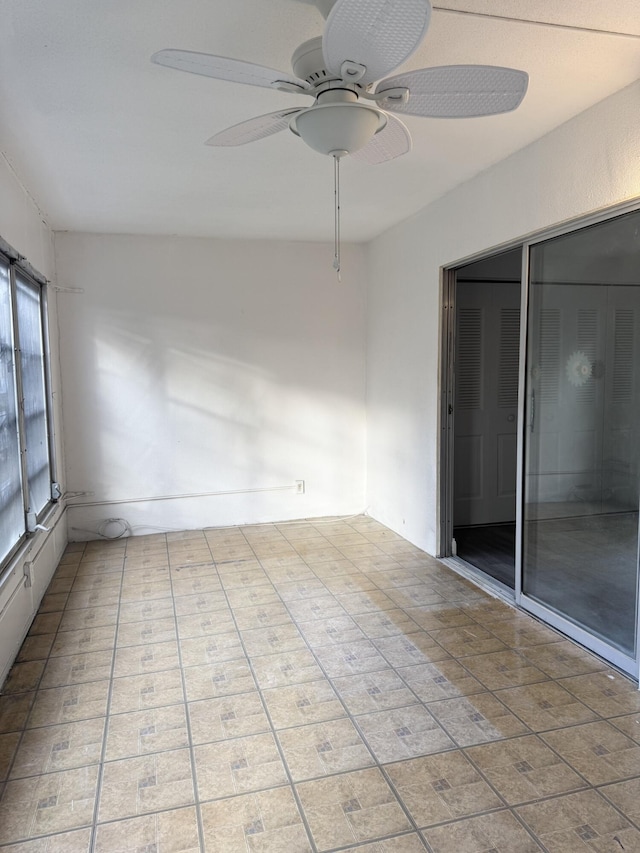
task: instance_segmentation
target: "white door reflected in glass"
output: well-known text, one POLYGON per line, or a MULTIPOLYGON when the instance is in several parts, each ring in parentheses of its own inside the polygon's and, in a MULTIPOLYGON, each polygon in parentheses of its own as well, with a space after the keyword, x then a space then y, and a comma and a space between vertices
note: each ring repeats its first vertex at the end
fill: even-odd
POLYGON ((522 592, 631 658, 636 656, 638 557, 638 520, 640 461, 640 213, 633 213, 536 245, 530 249, 530 259, 525 436, 525 477, 523 527, 522 592))

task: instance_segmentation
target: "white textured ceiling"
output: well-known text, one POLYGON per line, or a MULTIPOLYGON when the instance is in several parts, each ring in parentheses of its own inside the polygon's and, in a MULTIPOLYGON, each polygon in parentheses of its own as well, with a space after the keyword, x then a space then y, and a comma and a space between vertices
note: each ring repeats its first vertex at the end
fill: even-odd
MULTIPOLYGON (((0 5, 0 146, 56 230, 257 238, 329 240, 333 237, 333 161, 314 152, 288 131, 243 147, 215 149, 203 144, 213 133, 250 117, 289 106, 310 104, 307 98, 185 74, 149 63, 150 55, 165 46, 214 53, 290 71, 290 56, 300 42, 322 33, 323 19, 307 0, 4 0, 0 5)), ((435 4, 431 25, 423 45, 404 68, 451 64, 485 63, 523 68, 531 75, 528 95, 517 112, 488 118, 451 121, 405 118, 415 141, 413 152, 390 163, 371 167, 347 159, 342 168, 343 238, 365 241, 413 213, 443 193, 640 77, 640 39, 623 34, 640 35, 640 0, 444 0, 435 4), (615 35, 587 30, 612 30, 615 35)))

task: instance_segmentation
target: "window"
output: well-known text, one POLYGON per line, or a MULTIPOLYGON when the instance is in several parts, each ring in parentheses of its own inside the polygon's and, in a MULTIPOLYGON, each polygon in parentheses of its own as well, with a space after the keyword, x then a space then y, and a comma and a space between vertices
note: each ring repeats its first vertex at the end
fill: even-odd
POLYGON ((52 499, 52 470, 50 446, 50 421, 45 324, 45 302, 42 285, 0 254, 0 564, 12 555, 28 533, 41 518, 52 499))

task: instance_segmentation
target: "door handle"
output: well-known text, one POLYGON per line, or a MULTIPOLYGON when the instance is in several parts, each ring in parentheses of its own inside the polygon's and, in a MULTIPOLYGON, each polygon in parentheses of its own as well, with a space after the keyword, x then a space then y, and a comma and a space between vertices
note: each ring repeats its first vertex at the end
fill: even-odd
POLYGON ((530 420, 530 430, 533 434, 534 429, 535 419, 535 390, 532 389, 531 394, 531 404, 530 409, 531 413, 530 420))

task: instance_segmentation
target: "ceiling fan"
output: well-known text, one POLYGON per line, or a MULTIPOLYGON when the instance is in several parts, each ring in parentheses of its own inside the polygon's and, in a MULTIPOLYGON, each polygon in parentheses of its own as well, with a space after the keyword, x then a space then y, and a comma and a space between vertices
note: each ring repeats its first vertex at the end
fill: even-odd
POLYGON ((431 16, 430 0, 312 0, 326 20, 323 36, 306 41, 296 49, 292 57, 293 75, 240 60, 191 51, 162 49, 151 57, 153 63, 226 81, 265 87, 315 98, 311 107, 294 107, 255 117, 213 135, 206 144, 214 146, 236 146, 255 141, 289 128, 316 151, 334 157, 336 188, 336 266, 339 270, 339 160, 348 154, 369 165, 381 164, 411 151, 411 139, 408 129, 394 114, 441 118, 462 118, 491 115, 515 110, 521 102, 528 86, 528 76, 524 71, 496 66, 464 65, 425 68, 386 77, 412 55, 424 39, 431 16))

